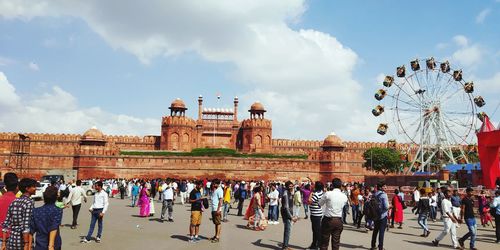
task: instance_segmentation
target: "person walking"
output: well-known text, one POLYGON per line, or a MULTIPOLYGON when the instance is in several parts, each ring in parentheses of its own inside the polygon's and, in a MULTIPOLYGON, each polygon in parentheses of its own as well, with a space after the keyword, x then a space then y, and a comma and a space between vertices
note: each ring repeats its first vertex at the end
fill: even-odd
POLYGON ((426 194, 424 188, 421 188, 419 192, 420 192, 419 200, 416 204, 416 214, 418 214, 418 220, 417 218, 418 224, 422 227, 423 231, 423 234, 419 236, 423 237, 427 237, 430 235, 430 231, 427 225, 427 219, 430 212, 430 202, 429 198, 426 194))
POLYGON ((379 206, 378 210, 379 216, 374 221, 374 228, 371 241, 371 250, 376 250, 377 235, 379 240, 378 249, 380 250, 384 250, 384 237, 385 233, 388 223, 388 211, 390 207, 389 204, 388 197, 386 191, 387 187, 385 182, 381 181, 377 184, 377 191, 371 199, 377 199, 379 206))
POLYGON ((221 213, 223 200, 223 196, 224 196, 222 187, 220 185, 220 179, 216 179, 211 182, 211 185, 214 190, 211 194, 211 199, 212 205, 211 203, 212 213, 212 220, 215 226, 215 233, 214 237, 211 238, 211 243, 215 243, 219 242, 220 238, 221 230, 221 213))
POLYGON ((311 185, 308 183, 301 189, 302 197, 302 204, 303 202, 305 216, 304 219, 308 219, 309 213, 310 202, 310 198, 312 193, 311 189, 311 185))
POLYGON ((322 182, 317 181, 314 185, 314 191, 309 198, 310 202, 310 211, 311 215, 310 217, 311 221, 312 233, 313 233, 312 242, 309 249, 317 249, 320 247, 321 237, 321 222, 323 215, 323 209, 319 203, 323 195, 324 186, 322 182))
POLYGON ((138 199, 139 191, 139 183, 137 182, 132 184, 131 192, 132 202, 131 207, 135 207, 138 199))
POLYGON ((341 192, 342 182, 339 178, 332 179, 333 190, 325 193, 319 201, 319 205, 324 208, 324 216, 321 223, 321 227, 320 250, 327 250, 330 242, 330 236, 332 237, 331 244, 333 250, 337 250, 339 249, 341 234, 343 230, 343 226, 342 217, 343 208, 348 202, 348 198, 345 194, 341 192))
POLYGON ((194 189, 190 192, 189 197, 189 201, 191 205, 190 230, 189 231, 190 235, 189 242, 194 243, 198 242, 200 240, 198 235, 199 233, 199 228, 201 224, 202 219, 202 215, 203 199, 201 193, 203 186, 203 181, 196 181, 195 184, 194 189))
POLYGON ((300 211, 301 206, 302 208, 302 197, 300 189, 301 188, 297 186, 295 189, 295 191, 293 197, 294 204, 293 209, 293 216, 298 217, 299 217, 300 211))
POLYGON ((358 196, 360 193, 360 191, 358 187, 358 184, 354 184, 353 188, 350 193, 350 202, 352 213, 353 225, 356 225, 358 220, 359 212, 359 201, 358 196))
POLYGON ((227 219, 230 208, 231 200, 231 195, 232 191, 231 187, 231 183, 230 181, 226 181, 224 188, 223 207, 222 221, 224 222, 228 222, 228 219, 227 219))
POLYGON ((168 209, 168 218, 167 218, 169 222, 173 222, 173 205, 175 201, 175 197, 173 189, 171 186, 170 180, 167 180, 167 182, 162 184, 161 189, 162 190, 160 194, 162 201, 162 207, 160 219, 162 223, 163 222, 165 217, 165 213, 168 209))
POLYGON ((139 212, 139 216, 144 217, 149 217, 150 215, 150 198, 149 200, 150 193, 147 187, 147 183, 143 181, 141 184, 141 189, 140 191, 138 205, 140 209, 139 212))
POLYGON ((438 198, 437 195, 433 189, 432 192, 427 196, 429 196, 430 206, 430 218, 431 218, 433 222, 435 222, 437 217, 437 212, 438 208, 437 201, 438 198))
POLYGON ((293 210, 292 212, 294 201, 293 195, 294 189, 294 184, 290 181, 285 182, 285 188, 283 191, 281 203, 282 203, 281 212, 284 225, 284 233, 282 247, 283 250, 290 250, 289 246, 289 242, 291 233, 292 222, 296 222, 298 218, 293 216, 293 210))
MULTIPOLYGON (((16 199, 16 195, 18 191, 18 178, 16 174, 14 173, 6 173, 4 176, 3 180, 5 185, 6 192, 0 197, 0 222, 6 221, 5 220, 10 204, 16 199)), ((4 233, 0 223, 0 238, 3 239, 3 235, 4 233)), ((0 242, 0 246, 1 248, 3 242, 1 240, 0 242)), ((5 237, 8 238, 8 235, 5 237)))
POLYGON ((34 202, 30 197, 35 194, 37 182, 34 179, 24 178, 19 181, 19 189, 22 194, 19 198, 15 199, 9 206, 5 220, 2 225, 3 231, 2 246, 2 250, 6 249, 11 250, 32 250, 32 238, 30 224, 33 214, 34 202), (10 235, 7 234, 9 231, 10 235))
POLYGON ((450 199, 451 195, 448 189, 442 190, 444 197, 441 203, 441 207, 443 215, 443 222, 444 226, 443 230, 436 239, 432 241, 434 246, 439 246, 439 242, 449 233, 451 233, 451 238, 454 249, 460 249, 456 236, 456 226, 459 222, 459 219, 455 216, 450 199))
POLYGON ((468 228, 468 233, 459 239, 458 240, 460 247, 463 249, 465 246, 464 242, 470 237, 470 250, 478 250, 475 248, 475 244, 477 232, 477 228, 475 216, 474 211, 473 189, 469 187, 466 190, 466 196, 461 201, 461 208, 460 219, 465 222, 468 228))
POLYGON ((242 181, 238 189, 239 194, 238 197, 238 211, 237 216, 243 216, 242 212, 244 204, 245 199, 247 198, 247 194, 246 185, 245 181, 242 181))
POLYGON ((103 230, 103 220, 104 216, 107 211, 109 204, 108 199, 108 195, 103 189, 103 185, 102 181, 98 181, 94 184, 97 192, 94 195, 94 199, 93 203, 89 209, 91 216, 91 221, 88 233, 86 237, 82 239, 81 243, 86 243, 90 242, 95 227, 96 221, 98 225, 98 230, 96 238, 96 242, 100 244, 103 230))
POLYGON ((491 209, 495 210, 495 219, 496 237, 496 243, 500 243, 500 189, 497 189, 495 193, 495 197, 491 205, 491 209))
POLYGON ((399 190, 395 188, 395 194, 392 199, 392 215, 393 215, 391 224, 391 228, 393 228, 395 223, 399 224, 398 229, 402 229, 403 219, 404 214, 403 211, 403 202, 400 195, 399 194, 399 190))
POLYGON ((276 184, 272 182, 271 187, 271 191, 268 195, 269 203, 269 209, 268 214, 269 224, 279 224, 278 219, 278 205, 279 193, 277 189, 276 188, 276 184))
POLYGON ((77 225, 77 221, 82 201, 87 202, 87 197, 85 193, 85 192, 81 186, 81 180, 77 180, 76 183, 76 187, 72 188, 69 194, 65 205, 69 207, 69 203, 71 203, 73 215, 73 221, 72 219, 71 229, 75 229, 77 225))
POLYGON ((58 190, 56 187, 48 186, 43 194, 44 204, 43 206, 35 208, 33 212, 33 219, 31 227, 31 231, 36 237, 34 250, 61 250, 62 242, 60 234, 59 227, 61 224, 63 213, 63 209, 54 206, 58 196, 58 190))

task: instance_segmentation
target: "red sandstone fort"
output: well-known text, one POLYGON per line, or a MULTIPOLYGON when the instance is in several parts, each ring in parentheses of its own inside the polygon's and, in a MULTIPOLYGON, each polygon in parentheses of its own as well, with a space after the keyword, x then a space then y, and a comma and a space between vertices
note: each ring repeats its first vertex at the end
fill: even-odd
POLYGON ((78 178, 139 177, 147 178, 156 177, 199 178, 248 179, 266 180, 273 179, 291 179, 298 180, 308 178, 326 181, 335 176, 347 181, 362 181, 367 174, 374 174, 361 167, 364 162, 362 155, 364 151, 372 147, 386 147, 386 143, 360 142, 344 142, 334 134, 328 135, 323 141, 272 139, 272 121, 265 118, 266 109, 259 101, 250 106, 248 119, 238 121, 238 97, 234 98, 234 109, 203 108, 203 99, 200 95, 198 99, 198 116, 196 120, 185 115, 187 108, 183 100, 177 99, 171 103, 169 115, 162 118, 160 136, 115 136, 105 135, 96 128, 91 128, 82 135, 66 134, 0 133, 0 160, 3 164, 1 169, 2 173, 9 171, 20 171, 26 175, 38 177, 53 169, 68 169, 77 170, 78 178), (307 155, 305 159, 289 158, 262 158, 256 157, 248 158, 203 156, 153 155, 128 155, 121 153, 127 151, 147 152, 156 151, 190 152, 194 148, 230 148, 244 154, 261 153, 280 155, 307 155))

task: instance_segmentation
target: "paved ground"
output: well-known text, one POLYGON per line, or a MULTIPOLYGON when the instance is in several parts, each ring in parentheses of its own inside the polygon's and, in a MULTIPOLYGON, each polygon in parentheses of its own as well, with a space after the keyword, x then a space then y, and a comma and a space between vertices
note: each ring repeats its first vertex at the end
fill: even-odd
MULTIPOLYGON (((83 205, 79 220, 79 227, 75 230, 70 229, 68 224, 71 223, 71 209, 64 209, 63 224, 67 225, 61 228, 61 233, 63 240, 63 249, 191 249, 280 249, 278 244, 282 241, 283 227, 282 222, 278 225, 270 225, 266 231, 256 232, 245 229, 246 221, 239 217, 235 216, 236 209, 231 210, 229 218, 230 222, 223 224, 221 241, 217 243, 211 243, 207 239, 213 236, 213 225, 209 218, 209 214, 205 212, 200 232, 203 241, 196 243, 188 243, 189 205, 176 204, 174 208, 175 222, 171 223, 167 222, 161 223, 157 220, 159 216, 158 212, 161 208, 161 203, 156 203, 155 207, 157 212, 156 216, 152 218, 137 218, 138 208, 129 207, 129 200, 110 199, 110 207, 104 222, 104 231, 101 244, 93 242, 85 244, 80 243, 80 238, 86 235, 90 221, 88 212, 89 202, 83 205)), ((432 231, 430 238, 420 238, 421 231, 413 215, 406 213, 404 229, 392 229, 386 235, 385 249, 437 249, 430 244, 431 240, 435 238, 442 227, 441 222, 431 223, 430 227, 432 231)), ((366 233, 349 226, 345 226, 341 239, 343 249, 369 249, 370 245, 371 233, 366 233)), ((312 237, 309 220, 300 220, 293 226, 290 244, 293 249, 303 249, 309 246, 312 237)), ((480 249, 500 249, 500 245, 494 243, 494 229, 479 227, 478 232, 478 241, 476 247, 480 249)), ((442 241, 441 248, 451 249, 451 241, 449 236, 442 241)), ((459 237, 467 232, 466 226, 462 225, 458 230, 459 237)))

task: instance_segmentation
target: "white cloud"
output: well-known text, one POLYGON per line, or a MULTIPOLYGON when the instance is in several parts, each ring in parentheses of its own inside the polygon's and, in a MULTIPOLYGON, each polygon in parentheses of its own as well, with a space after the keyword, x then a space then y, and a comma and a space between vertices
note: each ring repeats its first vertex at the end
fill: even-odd
POLYGON ((492 9, 487 8, 485 9, 483 9, 476 17, 476 23, 482 24, 487 16, 490 14, 491 10, 492 9))
POLYGON ((104 111, 98 107, 84 108, 78 106, 77 99, 69 93, 55 85, 50 91, 29 99, 23 99, 16 92, 14 87, 8 80, 4 73, 0 71, 0 127, 1 131, 23 132, 66 133, 82 133, 92 126, 96 126, 107 134, 139 135, 152 134, 159 134, 160 123, 159 119, 145 119, 133 117, 121 114, 115 114, 104 111))
POLYGON ((6 66, 11 64, 15 62, 14 60, 9 58, 0 56, 0 66, 6 66))
POLYGON ((464 67, 472 67, 477 65, 483 58, 484 52, 482 48, 477 44, 471 44, 469 40, 466 36, 462 35, 457 35, 452 38, 454 43, 459 47, 451 56, 451 60, 459 64, 464 67))
POLYGON ((468 41, 467 37, 466 37, 463 35, 457 35, 453 37, 453 41, 459 46, 461 47, 465 47, 468 46, 468 41))
MULTIPOLYGON (((479 78, 474 82, 478 82, 477 87, 479 93, 481 93, 489 95, 493 97, 495 93, 496 94, 500 94, 500 72, 496 72, 494 75, 489 78, 483 79, 479 78)), ((498 100, 493 100, 496 101, 498 100)))
POLYGON ((243 95, 250 100, 261 100, 268 107, 275 126, 275 135, 282 137, 293 137, 321 139, 333 130, 350 139, 367 140, 372 138, 362 137, 355 128, 366 126, 366 121, 359 118, 346 118, 358 114, 369 115, 370 106, 361 97, 361 85, 351 77, 355 66, 359 61, 357 54, 330 35, 314 30, 292 30, 287 23, 298 21, 306 8, 305 0, 274 1, 262 0, 249 1, 219 0, 200 6, 200 1, 190 0, 174 2, 158 0, 150 1, 146 4, 136 1, 100 1, 96 0, 82 1, 70 0, 38 1, 35 5, 26 0, 18 0, 14 2, 0 2, 0 12, 6 18, 16 18, 27 19, 40 16, 73 16, 82 19, 113 48, 127 51, 135 55, 143 63, 150 63, 153 57, 179 55, 188 52, 194 52, 211 62, 223 62, 235 65, 234 78, 240 83, 248 84, 254 89, 243 95), (140 13, 140 18, 131 18, 140 13))
POLYGON ((39 66, 35 63, 34 62, 30 62, 28 65, 29 68, 34 71, 38 71, 40 70, 39 66))

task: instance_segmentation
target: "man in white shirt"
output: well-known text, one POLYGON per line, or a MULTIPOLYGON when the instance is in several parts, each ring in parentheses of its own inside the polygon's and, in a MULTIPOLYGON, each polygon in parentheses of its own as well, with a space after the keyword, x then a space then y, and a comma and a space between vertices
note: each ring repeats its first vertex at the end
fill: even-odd
POLYGON ((79 213, 81 206, 82 200, 86 202, 87 202, 87 197, 85 193, 85 192, 81 186, 81 180, 77 180, 76 183, 76 187, 72 188, 66 200, 66 206, 68 206, 70 202, 72 206, 73 218, 71 229, 75 229, 77 225, 77 221, 79 213))
POLYGON ((160 218, 161 222, 163 222, 165 213, 168 208, 168 220, 169 222, 173 222, 173 206, 175 199, 174 190, 169 179, 167 182, 162 184, 162 190, 161 194, 162 202, 162 209, 160 218))
POLYGON ((456 226, 460 221, 453 212, 453 208, 450 199, 451 195, 450 194, 450 190, 446 189, 443 192, 445 199, 442 200, 441 206, 442 210, 444 227, 443 230, 432 243, 436 246, 439 246, 439 242, 449 233, 451 233, 451 238, 453 245, 454 249, 461 249, 458 244, 456 233, 456 226))
POLYGON ((271 191, 268 195, 269 201, 269 213, 268 211, 269 224, 279 224, 278 219, 278 206, 279 192, 276 188, 276 184, 272 183, 271 186, 271 191))
POLYGON ((212 219, 212 220, 215 226, 215 235, 211 240, 212 243, 216 243, 219 242, 220 238, 221 230, 221 212, 223 200, 223 190, 220 186, 220 181, 219 179, 215 179, 212 183, 214 190, 211 196, 212 219))
POLYGON ((108 195, 103 189, 103 184, 100 180, 95 183, 95 187, 97 191, 94 196, 94 201, 89 210, 91 213, 91 222, 89 230, 87 236, 80 242, 85 243, 90 242, 91 237, 93 233, 95 226, 97 220, 98 223, 98 231, 96 239, 96 243, 100 243, 103 229, 103 216, 107 211, 109 204, 108 199, 108 195))
POLYGON ((327 250, 330 239, 330 234, 332 237, 332 249, 337 250, 339 249, 340 239, 343 228, 342 215, 344 206, 347 204, 348 200, 347 196, 340 190, 342 182, 339 178, 335 178, 332 182, 333 187, 333 191, 327 191, 322 197, 319 202, 319 204, 324 210, 324 216, 322 220, 321 227, 321 231, 320 250, 327 250))

